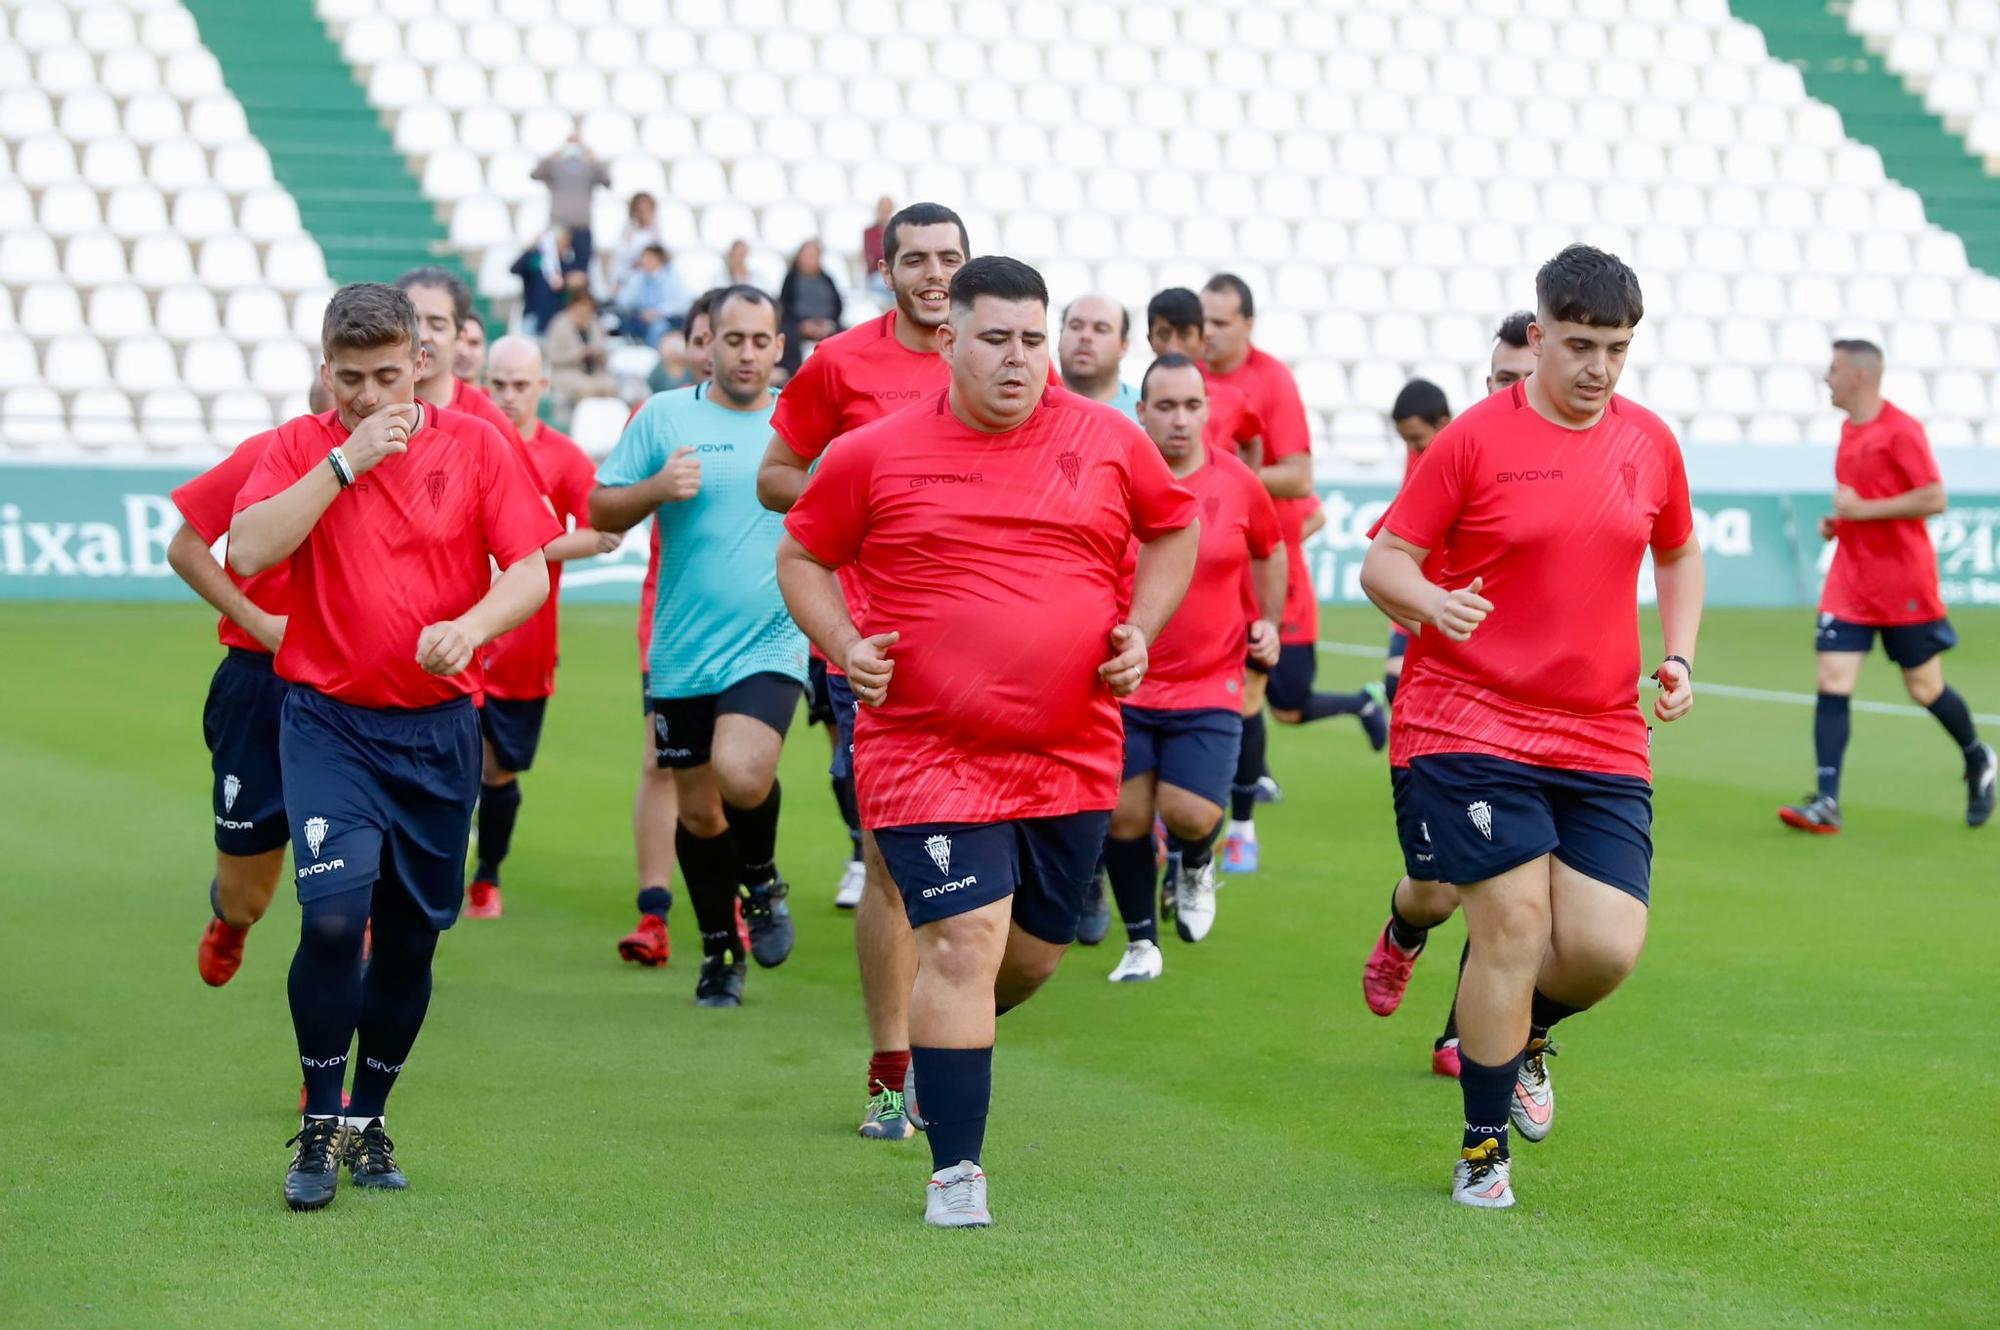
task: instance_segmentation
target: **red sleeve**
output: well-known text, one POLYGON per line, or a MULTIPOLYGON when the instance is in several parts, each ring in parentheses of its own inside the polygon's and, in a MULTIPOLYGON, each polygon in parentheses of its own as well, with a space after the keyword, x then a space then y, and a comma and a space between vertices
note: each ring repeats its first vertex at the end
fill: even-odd
POLYGON ((772 417, 772 429, 799 456, 808 461, 819 458, 839 431, 839 413, 836 405, 835 358, 819 352, 807 357, 782 391, 772 417))
POLYGON ((1263 424, 1254 407, 1246 398, 1241 407, 1232 440, 1241 447, 1245 447, 1257 441, 1263 435, 1263 424))
POLYGON ((1268 557, 1278 549, 1282 542, 1282 529, 1275 504, 1265 487, 1246 468, 1241 487, 1245 495, 1248 508, 1246 534, 1252 557, 1260 559, 1268 557))
POLYGON ((1891 454, 1893 462, 1908 482, 1905 492, 1941 482, 1941 475, 1922 425, 1912 418, 1904 422, 1905 427, 1896 431, 1892 437, 1891 454))
POLYGON ((206 544, 212 545, 227 533, 237 497, 263 454, 276 436, 274 431, 267 431, 243 442, 227 457, 215 466, 172 491, 171 500, 187 522, 206 544))
POLYGON ((1188 527, 1198 517, 1198 506, 1191 493, 1177 481, 1149 437, 1135 426, 1127 424, 1124 431, 1128 446, 1129 509, 1134 536, 1142 542, 1150 542, 1168 533, 1188 527))
POLYGON ((563 493, 556 499, 560 510, 558 517, 573 519, 577 527, 586 528, 590 525, 588 497, 595 484, 595 467, 579 446, 571 445, 567 452, 562 477, 563 493))
POLYGON ((869 441, 850 441, 826 454, 786 518, 785 528, 815 560, 831 568, 850 564, 857 557, 869 524, 869 496, 874 448, 869 441))
POLYGON ((301 441, 301 432, 282 429, 274 432, 235 498, 232 515, 283 492, 303 477, 313 464, 326 465, 325 455, 314 451, 310 456, 301 441))
POLYGON ((1670 434, 1665 434, 1661 442, 1665 456, 1666 488, 1662 506, 1655 518, 1650 544, 1655 551, 1666 552, 1684 547, 1694 532, 1690 492, 1680 448, 1670 434))
POLYGON ((540 487, 521 460, 519 447, 511 448, 496 429, 480 429, 481 463, 480 516, 487 550, 503 570, 539 550, 562 534, 540 487))
POLYGON ((1441 432, 1427 450, 1433 457, 1413 475, 1396 496, 1378 527, 1425 551, 1435 549, 1464 508, 1466 495, 1465 474, 1471 445, 1466 434, 1454 423, 1441 432))
POLYGON ((1291 455, 1310 452, 1311 442, 1306 412, 1295 381, 1281 363, 1272 360, 1267 369, 1269 418, 1261 420, 1259 428, 1264 444, 1264 462, 1268 465, 1291 455))

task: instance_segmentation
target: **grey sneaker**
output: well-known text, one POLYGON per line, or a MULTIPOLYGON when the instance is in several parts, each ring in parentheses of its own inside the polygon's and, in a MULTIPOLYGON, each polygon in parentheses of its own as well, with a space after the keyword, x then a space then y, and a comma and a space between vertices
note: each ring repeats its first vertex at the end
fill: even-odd
POLYGON ((1814 794, 1800 804, 1781 807, 1778 813, 1780 820, 1792 828, 1818 835, 1836 835, 1842 828, 1841 815, 1837 799, 1823 794, 1814 794))
POLYGON ((1520 1067, 1509 1107, 1510 1126, 1515 1134, 1531 1143, 1543 1141, 1552 1131, 1555 1106, 1552 1083, 1546 1060, 1559 1051, 1552 1042, 1545 1039, 1530 1042, 1520 1067))
POLYGON ((992 1220, 987 1202, 987 1180, 978 1165, 970 1161, 962 1161, 956 1165, 935 1172, 927 1185, 925 1220, 927 1225, 943 1228, 990 1227, 992 1220))
POLYGON ((1177 876, 1176 887, 1175 927, 1180 939, 1191 943, 1200 942, 1210 933, 1216 914, 1216 870, 1212 858, 1198 869, 1190 870, 1183 867, 1177 876))
POLYGON ((1476 1208, 1504 1209, 1515 1205, 1515 1198, 1511 1188, 1511 1160, 1499 1158, 1497 1142, 1488 1140, 1478 1149, 1464 1149, 1454 1169, 1451 1198, 1455 1203, 1476 1208))
POLYGON ((906 1140, 916 1136, 916 1130, 905 1109, 905 1097, 901 1091, 883 1088, 868 1101, 865 1117, 859 1128, 859 1135, 865 1139, 906 1140))
POLYGON ((1979 746, 1980 762, 1967 764, 1966 779, 1968 794, 1966 820, 1967 826, 1976 828, 1984 825, 1994 814, 1996 799, 1996 777, 2000 777, 2000 757, 1990 745, 1982 742, 1979 746))

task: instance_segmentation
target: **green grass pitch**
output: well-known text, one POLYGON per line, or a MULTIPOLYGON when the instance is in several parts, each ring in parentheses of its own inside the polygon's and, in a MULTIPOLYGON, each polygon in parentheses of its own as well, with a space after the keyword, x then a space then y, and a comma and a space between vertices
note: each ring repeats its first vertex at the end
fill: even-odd
MULTIPOLYGON (((1263 813, 1266 871, 1226 889, 1213 938, 1196 949, 1169 939, 1163 982, 1118 990, 1104 982, 1117 948, 1077 949, 1041 997, 1003 1021, 987 1159, 998 1226, 985 1233, 930 1233, 919 1224, 925 1148, 857 1140, 866 1043, 846 917, 829 905, 843 841, 826 787, 824 735, 796 726, 786 754, 781 864, 793 882, 799 947, 782 971, 752 973, 741 1012, 697 1012, 684 903, 674 965, 645 973, 619 964, 613 945, 633 920, 629 809, 642 735, 629 611, 574 610, 541 764, 529 777, 502 922, 461 924, 444 939, 430 1021, 392 1106, 391 1127, 415 1186, 402 1196, 344 1193, 327 1213, 290 1215, 278 1197, 298 1080, 283 992, 297 909, 284 887, 232 986, 207 991, 193 968, 211 861, 199 708, 216 652, 208 616, 189 606, 8 605, 0 615, 0 1144, 0 1324, 26 1326, 806 1325, 1993 1324, 2000 1321, 2000 1211, 1985 1163, 1996 1133, 2000 829, 1966 830, 1955 752, 1929 717, 1857 713, 1842 837, 1822 842, 1784 831, 1772 816, 1812 775, 1808 708, 1712 695, 1658 741, 1658 855, 1650 948, 1625 991, 1564 1029, 1555 1137, 1518 1150, 1516 1211, 1470 1214, 1446 1203, 1458 1094, 1426 1069, 1462 934, 1446 925, 1393 1020, 1366 1012, 1357 975, 1397 871, 1385 771, 1350 720, 1274 734, 1272 757, 1290 798, 1263 813)), ((1811 692, 1810 614, 1718 612, 1709 617, 1697 681, 1811 692)), ((1979 712, 2000 712, 2000 615, 1967 611, 1947 671, 1979 712)), ((1329 611, 1327 640, 1375 643, 1378 617, 1329 611)), ((1324 684, 1358 686, 1376 664, 1329 654, 1324 684)), ((1900 701, 1894 670, 1877 657, 1863 695, 1900 701)))

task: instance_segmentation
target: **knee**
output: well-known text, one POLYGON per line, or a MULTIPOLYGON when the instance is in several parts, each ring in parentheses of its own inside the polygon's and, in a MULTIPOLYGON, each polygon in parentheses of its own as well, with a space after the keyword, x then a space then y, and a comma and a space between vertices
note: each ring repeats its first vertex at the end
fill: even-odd
POLYGON ((485 786, 497 786, 514 783, 517 773, 511 772, 500 766, 494 757, 489 754, 483 759, 481 779, 485 786))
POLYGON ((705 840, 723 835, 728 829, 728 821, 719 802, 697 806, 683 801, 678 811, 678 818, 682 826, 693 836, 705 840))
POLYGON ((774 778, 770 773, 751 763, 718 763, 714 768, 716 783, 722 798, 729 806, 746 810, 760 807, 769 797, 774 778))
POLYGON ((1271 718, 1280 724, 1291 725, 1300 725, 1303 719, 1301 711, 1281 708, 1274 705, 1270 709, 1271 718))
POLYGON ((1458 895, 1455 887, 1445 883, 1406 877, 1403 881, 1403 888, 1398 894, 1397 906, 1409 923, 1433 927, 1449 918, 1458 906, 1458 895))
POLYGON ((1944 690, 1944 681, 1939 675, 1912 673, 1905 676, 1906 687, 1909 696, 1917 704, 1927 708, 1935 703, 1944 690))
POLYGON ((1468 913, 1468 927, 1475 956, 1485 956, 1506 967, 1532 969, 1538 966, 1551 941, 1551 914, 1547 900, 1524 899, 1490 903, 1478 913, 1477 919, 1468 913))
POLYGON ((1644 945, 1645 933, 1642 927, 1636 929, 1602 930, 1584 938, 1561 936, 1556 939, 1555 953, 1562 970, 1574 979, 1586 979, 1592 988, 1608 992, 1629 976, 1636 966, 1644 945))
POLYGON ((968 916, 959 916, 928 925, 922 956, 922 968, 936 981, 953 988, 979 988, 992 986, 999 969, 1001 943, 996 929, 989 921, 968 916))
POLYGON ((1134 839, 1148 834, 1151 829, 1153 814, 1151 808, 1121 805, 1114 813, 1109 826, 1109 836, 1119 839, 1134 839))
POLYGON ((368 922, 364 896, 359 909, 341 907, 347 903, 339 896, 328 902, 315 902, 301 910, 301 949, 320 957, 337 961, 351 955, 358 961, 368 922), (329 903, 334 908, 314 908, 329 903))

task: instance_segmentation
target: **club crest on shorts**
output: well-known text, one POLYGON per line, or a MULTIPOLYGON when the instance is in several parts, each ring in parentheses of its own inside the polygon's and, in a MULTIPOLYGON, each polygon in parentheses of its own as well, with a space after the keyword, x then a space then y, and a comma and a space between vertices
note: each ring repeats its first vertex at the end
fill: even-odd
POLYGON ((426 474, 425 481, 426 490, 435 512, 440 506, 448 480, 448 473, 443 470, 435 470, 426 474))
POLYGON ((315 816, 304 820, 303 831, 308 849, 314 859, 318 859, 329 827, 328 821, 324 818, 315 816))
POLYGON ((1061 472, 1073 490, 1077 488, 1079 482, 1081 461, 1080 455, 1072 449, 1066 449, 1057 460, 1061 472))
POLYGON ((1476 801, 1468 805, 1467 810, 1469 818, 1485 839, 1492 840, 1493 812, 1491 805, 1485 801, 1476 801))
POLYGON ((940 834, 928 837, 925 842, 926 852, 941 874, 949 876, 951 859, 951 841, 948 836, 940 834))
POLYGON ((225 775, 222 784, 222 791, 225 808, 225 813, 233 812, 233 808, 242 788, 242 783, 234 773, 225 775))

